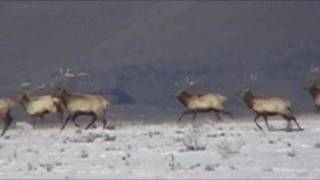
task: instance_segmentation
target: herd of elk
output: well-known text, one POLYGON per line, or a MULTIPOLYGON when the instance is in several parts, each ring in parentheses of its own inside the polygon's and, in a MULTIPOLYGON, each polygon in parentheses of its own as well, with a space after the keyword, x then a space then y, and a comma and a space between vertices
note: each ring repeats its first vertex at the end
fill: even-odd
MULTIPOLYGON (((107 110, 112 104, 104 97, 100 95, 85 94, 69 92, 64 88, 60 87, 50 95, 34 96, 29 96, 28 93, 22 91, 20 96, 17 98, 4 98, 0 99, 0 119, 4 121, 4 125, 3 130, 0 136, 3 136, 9 127, 13 120, 11 113, 12 108, 19 104, 22 106, 26 113, 32 117, 33 121, 33 126, 35 129, 36 118, 42 119, 48 114, 55 114, 62 122, 62 131, 70 120, 79 128, 79 124, 75 120, 82 115, 87 115, 92 116, 91 122, 87 125, 85 129, 89 128, 94 124, 97 119, 101 120, 103 124, 103 128, 107 128, 107 121, 105 115, 107 110), (67 116, 64 120, 64 111, 67 111, 67 116)), ((287 130, 291 131, 291 122, 293 121, 299 130, 303 130, 292 113, 291 108, 291 102, 286 99, 278 97, 258 96, 254 95, 250 87, 246 86, 241 93, 242 100, 243 100, 247 107, 255 113, 254 121, 257 127, 261 130, 264 129, 258 124, 257 120, 261 117, 263 118, 268 129, 271 130, 268 121, 268 117, 278 115, 282 116, 287 122, 287 130)), ((226 97, 220 94, 212 92, 201 94, 192 94, 186 89, 196 83, 188 81, 187 87, 184 87, 175 93, 175 96, 186 109, 181 115, 178 120, 178 123, 186 114, 193 114, 192 121, 194 121, 198 113, 210 112, 214 112, 218 120, 222 119, 221 115, 227 115, 233 120, 233 116, 229 111, 225 110, 226 97)), ((320 89, 315 81, 311 81, 305 88, 312 96, 317 111, 320 112, 320 89)), ((64 78, 70 79, 80 76, 84 76, 84 73, 72 74, 69 68, 64 74, 61 69, 60 71, 64 78)), ((310 73, 320 72, 319 68, 312 68, 310 73)), ((254 82, 257 78, 251 75, 250 78, 254 82)))

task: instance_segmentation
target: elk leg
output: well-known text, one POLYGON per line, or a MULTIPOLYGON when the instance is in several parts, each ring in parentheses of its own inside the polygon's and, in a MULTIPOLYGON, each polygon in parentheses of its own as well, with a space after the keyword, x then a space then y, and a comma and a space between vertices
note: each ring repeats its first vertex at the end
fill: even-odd
POLYGON ((76 127, 80 127, 80 126, 76 121, 76 120, 80 115, 80 113, 75 113, 77 114, 73 115, 71 119, 74 124, 76 127))
POLYGON ((106 113, 104 110, 101 116, 103 118, 101 118, 103 125, 103 129, 107 129, 107 121, 105 115, 106 117, 106 113))
POLYGON ((216 112, 215 110, 216 117, 218 121, 222 121, 222 116, 221 118, 220 112, 216 112))
POLYGON ((102 118, 103 125, 103 129, 107 129, 107 121, 105 117, 102 118))
POLYGON ((33 129, 37 128, 36 127, 36 117, 33 116, 32 119, 33 129))
POLYGON ((269 125, 268 120, 268 119, 267 115, 263 115, 264 120, 267 127, 269 131, 272 129, 269 125))
POLYGON ((94 114, 92 120, 85 129, 89 129, 92 125, 93 124, 94 124, 97 119, 97 115, 94 114))
POLYGON ((259 114, 257 114, 254 119, 254 121, 257 127, 261 130, 263 130, 263 128, 259 125, 257 121, 258 119, 261 115, 259 114))
POLYGON ((180 122, 184 116, 190 113, 190 111, 188 110, 186 111, 184 111, 179 118, 177 122, 180 122))
POLYGON ((74 115, 69 115, 66 119, 62 127, 61 126, 61 130, 63 130, 67 124, 68 122, 74 115))
POLYGON ((197 116, 197 112, 195 112, 193 113, 192 122, 194 122, 197 116))
POLYGON ((233 120, 234 118, 231 112, 223 110, 220 111, 220 112, 227 115, 233 120))
POLYGON ((299 130, 303 130, 303 129, 299 124, 294 116, 291 116, 291 118, 295 123, 299 130))
POLYGON ((291 122, 291 120, 287 120, 287 131, 292 131, 291 122))
POLYGON ((41 120, 42 127, 44 124, 44 119, 43 115, 41 115, 39 117, 41 120))
POLYGON ((287 131, 292 131, 291 124, 291 118, 289 116, 283 115, 283 117, 286 121, 287 119, 287 129, 286 127, 287 131))
POLYGON ((0 136, 3 136, 9 127, 12 121, 12 118, 9 113, 8 113, 6 117, 4 122, 5 122, 3 130, 0 136))
POLYGON ((57 107, 57 116, 60 120, 60 123, 63 124, 63 120, 64 114, 63 109, 59 104, 57 107))

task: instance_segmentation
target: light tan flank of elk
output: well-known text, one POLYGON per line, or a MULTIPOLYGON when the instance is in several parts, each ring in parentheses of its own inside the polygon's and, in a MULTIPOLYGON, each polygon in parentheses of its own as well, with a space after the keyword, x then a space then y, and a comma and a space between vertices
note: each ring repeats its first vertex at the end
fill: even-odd
POLYGON ((90 127, 97 119, 101 119, 103 123, 103 128, 107 128, 107 121, 105 117, 106 110, 111 106, 111 104, 105 97, 98 95, 94 95, 75 93, 70 93, 64 89, 63 88, 60 88, 52 95, 61 99, 63 103, 69 114, 64 123, 61 129, 64 129, 70 119, 74 122, 75 122, 76 118, 80 116, 81 115, 88 115, 92 116, 92 121, 87 125, 86 129, 90 128, 90 127))
POLYGON ((1 134, 1 136, 3 136, 9 127, 12 122, 11 109, 16 106, 15 100, 14 100, 10 98, 1 98, 0 101, 0 120, 1 118, 4 122, 4 125, 3 130, 1 134))
MULTIPOLYGON (((252 110, 256 115, 254 119, 256 126, 261 130, 263 130, 261 126, 257 123, 258 118, 262 116, 263 117, 267 127, 268 127, 268 130, 272 130, 271 129, 268 123, 268 116, 280 115, 281 116, 286 120, 287 120, 288 125, 287 126, 287 131, 292 130, 291 127, 291 121, 294 121, 298 128, 298 130, 303 130, 298 123, 296 119, 292 114, 291 109, 291 102, 288 100, 283 98, 277 97, 255 96, 252 92, 250 88, 245 88, 242 93, 241 95, 244 101, 248 108, 252 110)), ((255 76, 254 81, 256 78, 255 76)))
MULTIPOLYGON (((177 99, 181 102, 186 109, 181 115, 178 120, 178 123, 185 115, 189 114, 193 114, 193 116, 192 120, 194 121, 197 115, 197 113, 206 112, 215 112, 218 119, 220 120, 222 119, 220 113, 228 115, 232 120, 234 118, 233 117, 231 113, 225 110, 225 109, 224 105, 227 100, 228 99, 224 96, 220 94, 216 93, 196 94, 194 95, 190 93, 186 90, 186 88, 181 89, 183 90, 178 91, 175 95, 177 99)), ((193 82, 188 82, 188 86, 192 85, 195 83, 193 82)))

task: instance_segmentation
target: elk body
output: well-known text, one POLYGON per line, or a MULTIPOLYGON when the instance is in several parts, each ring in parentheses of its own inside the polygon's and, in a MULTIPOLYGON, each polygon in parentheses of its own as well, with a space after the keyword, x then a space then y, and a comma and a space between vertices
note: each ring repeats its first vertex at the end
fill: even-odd
POLYGON ((15 101, 9 98, 4 98, 0 99, 0 120, 1 118, 4 122, 4 125, 3 130, 0 136, 2 136, 4 135, 6 131, 9 127, 13 120, 10 112, 12 108, 16 105, 15 101))
POLYGON ((251 88, 248 88, 243 91, 242 96, 242 97, 244 101, 248 107, 249 108, 256 113, 256 115, 254 119, 255 123, 260 130, 262 130, 262 128, 257 122, 257 121, 261 116, 264 118, 266 125, 270 131, 271 128, 269 127, 268 120, 268 116, 279 115, 281 115, 288 123, 287 130, 291 130, 291 126, 290 125, 291 121, 294 121, 297 126, 299 130, 303 130, 298 123, 296 119, 292 114, 291 109, 291 103, 289 100, 277 97, 271 97, 255 96, 250 89, 251 88))
POLYGON ((60 88, 52 95, 61 99, 65 107, 69 113, 69 114, 64 123, 61 129, 64 129, 70 119, 76 124, 75 122, 76 118, 80 116, 81 115, 88 115, 92 116, 92 120, 85 129, 91 128, 90 127, 97 119, 101 119, 103 123, 103 128, 106 128, 107 122, 105 116, 106 111, 110 106, 111 105, 109 101, 104 97, 99 95, 90 95, 86 94, 70 93, 67 91, 63 89, 60 88))
POLYGON ((320 112, 320 89, 317 85, 316 87, 316 84, 313 84, 308 88, 307 89, 311 95, 313 99, 315 108, 317 112, 320 112))
POLYGON ((193 95, 186 91, 187 90, 182 90, 176 94, 176 98, 185 106, 187 110, 184 111, 180 117, 179 116, 178 122, 182 119, 184 115, 191 114, 193 114, 193 121, 194 121, 197 115, 197 113, 202 112, 215 112, 218 119, 220 120, 221 118, 220 113, 225 114, 229 116, 233 119, 233 117, 231 113, 225 110, 224 105, 227 99, 226 97, 219 94, 212 93, 193 95))
POLYGON ((63 115, 63 109, 61 100, 59 98, 53 97, 50 95, 38 96, 30 97, 26 94, 24 92, 20 98, 19 97, 19 102, 23 108, 26 112, 28 114, 32 117, 33 121, 33 128, 35 128, 36 120, 36 118, 39 118, 43 120, 45 115, 50 114, 56 114, 62 121, 63 115))

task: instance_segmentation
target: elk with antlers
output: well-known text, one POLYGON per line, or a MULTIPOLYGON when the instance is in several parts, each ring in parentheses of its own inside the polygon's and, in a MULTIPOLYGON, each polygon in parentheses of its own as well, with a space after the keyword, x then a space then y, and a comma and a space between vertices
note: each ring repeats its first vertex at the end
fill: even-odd
POLYGON ((101 119, 103 123, 103 128, 106 128, 107 122, 105 116, 106 110, 110 107, 111 103, 104 97, 99 95, 93 95, 74 93, 70 93, 64 89, 60 88, 52 95, 57 98, 61 99, 69 114, 64 123, 61 129, 64 129, 70 119, 74 122, 75 122, 76 118, 80 116, 81 115, 89 115, 93 117, 92 121, 90 122, 86 128, 87 130, 97 119, 101 119))
MULTIPOLYGON (((56 114, 62 122, 63 116, 63 108, 62 103, 60 99, 52 96, 51 95, 35 96, 29 97, 26 92, 25 94, 22 90, 21 95, 18 99, 18 101, 26 112, 28 114, 32 117, 33 123, 33 128, 35 128, 36 122, 36 118, 39 118, 43 120, 45 115, 50 114, 56 114)), ((45 84, 41 86, 36 88, 36 89, 40 89, 45 87, 45 84)))
MULTIPOLYGON (((309 85, 304 88, 306 90, 310 93, 313 99, 314 103, 315 110, 318 112, 320 112, 320 88, 316 83, 317 77, 316 73, 319 73, 320 71, 319 67, 311 67, 310 72, 311 73, 311 77, 309 79, 309 85)), ((320 77, 319 74, 318 76, 320 77)))
MULTIPOLYGON (((268 116, 281 115, 288 122, 287 129, 287 130, 291 130, 291 121, 294 121, 297 126, 299 130, 303 130, 298 123, 296 119, 292 114, 291 109, 291 102, 288 100, 283 98, 277 97, 272 97, 258 96, 254 95, 249 87, 248 87, 243 90, 243 91, 241 95, 245 103, 249 109, 250 109, 257 114, 256 115, 254 119, 256 126, 261 130, 263 130, 261 126, 256 121, 260 118, 258 117, 263 117, 267 127, 268 127, 268 130, 272 130, 271 129, 268 123, 268 116)), ((256 80, 256 76, 252 75, 251 74, 250 78, 253 82, 254 81, 256 80)))
POLYGON ((186 88, 193 85, 196 82, 192 81, 191 81, 187 78, 188 83, 187 87, 183 88, 176 93, 175 94, 176 98, 180 101, 187 110, 184 111, 179 118, 178 123, 183 117, 184 116, 188 114, 193 114, 193 116, 192 120, 194 121, 197 115, 197 113, 204 112, 215 112, 218 119, 220 120, 222 119, 220 113, 228 115, 231 119, 233 119, 233 115, 229 112, 225 110, 224 103, 228 100, 225 96, 215 93, 198 94, 194 95, 188 92, 186 88))
POLYGON ((15 100, 10 98, 4 98, 0 99, 0 119, 4 120, 4 125, 3 130, 0 136, 2 136, 4 135, 6 131, 9 127, 13 120, 10 111, 11 113, 11 110, 16 104, 15 100))

